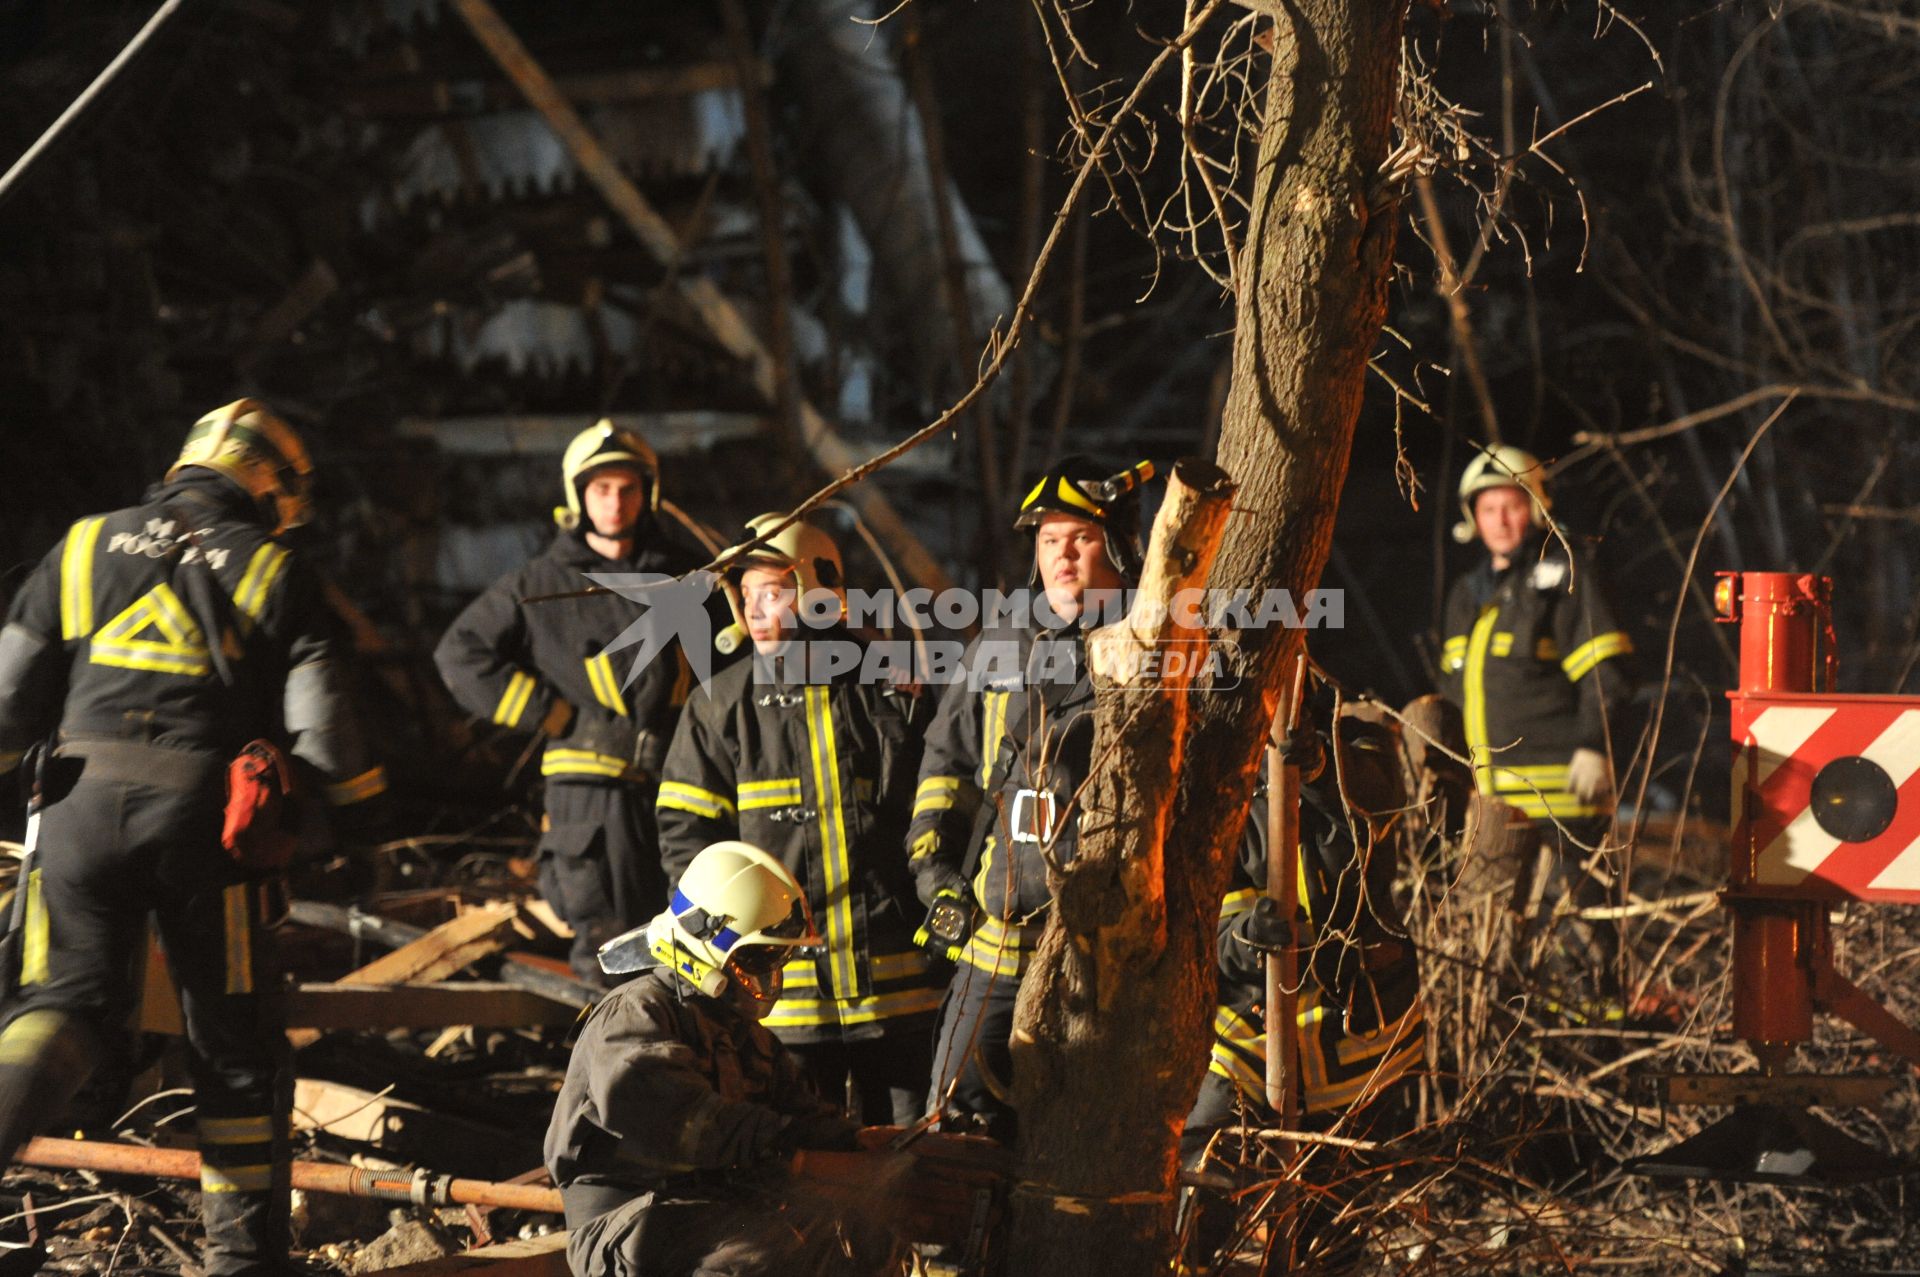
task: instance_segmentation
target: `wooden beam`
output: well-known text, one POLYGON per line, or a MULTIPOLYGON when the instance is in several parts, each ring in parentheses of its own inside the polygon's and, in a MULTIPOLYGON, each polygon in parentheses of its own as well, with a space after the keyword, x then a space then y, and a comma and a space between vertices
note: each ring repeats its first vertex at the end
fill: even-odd
POLYGON ((378 1030, 439 1028, 455 1024, 479 1027, 527 1028, 569 1025, 579 1015, 577 1009, 505 983, 473 981, 453 983, 406 985, 385 987, 339 983, 310 983, 297 986, 281 998, 287 1025, 323 1030, 352 1029, 378 1030))
MULTIPOLYGON (((557 86, 487 0, 451 0, 470 30, 572 153, 586 179, 598 189, 644 247, 668 271, 670 285, 701 322, 709 338, 741 362, 757 392, 770 404, 780 403, 775 360, 735 306, 704 276, 682 276, 677 270, 684 252, 677 236, 594 135, 557 86)), ((952 584, 944 570, 920 542, 874 484, 860 482, 846 491, 872 532, 885 544, 907 578, 938 591, 952 584)), ((800 440, 828 476, 838 476, 864 460, 811 404, 796 394, 800 440)))
POLYGON ((419 939, 390 952, 341 978, 340 983, 378 985, 437 982, 456 974, 476 962, 510 946, 518 936, 514 929, 516 910, 511 906, 488 906, 463 913, 437 927, 419 939))
MULTIPOLYGON (((446 979, 478 961, 510 946, 519 936, 514 927, 517 912, 510 906, 492 906, 463 913, 411 942, 342 977, 339 984, 378 986, 430 983, 446 979)), ((288 1037, 295 1049, 305 1048, 322 1036, 319 1030, 310 1026, 288 1028, 288 1037)))
POLYGON ((503 1242, 436 1259, 377 1270, 389 1277, 449 1277, 453 1274, 484 1273, 489 1277, 570 1277, 566 1257, 568 1232, 558 1231, 530 1239, 503 1242))

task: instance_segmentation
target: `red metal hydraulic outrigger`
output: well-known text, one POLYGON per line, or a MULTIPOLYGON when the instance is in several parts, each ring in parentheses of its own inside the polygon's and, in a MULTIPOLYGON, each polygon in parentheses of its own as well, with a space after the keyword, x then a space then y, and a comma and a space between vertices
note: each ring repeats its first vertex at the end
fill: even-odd
POLYGON ((1760 1072, 1741 1075, 1669 1075, 1659 1080, 1669 1103, 1734 1105, 1736 1112, 1680 1145, 1634 1161, 1632 1169, 1648 1175, 1784 1183, 1856 1182, 1898 1173, 1902 1166, 1807 1113, 1808 1106, 1856 1106, 1875 1102, 1893 1086, 1894 1078, 1786 1073, 1796 1046, 1812 1039, 1815 1008, 1839 1017, 1920 1067, 1920 1035, 1839 973, 1834 964, 1828 911, 1847 900, 1920 903, 1920 698, 1837 694, 1830 579, 1801 573, 1721 573, 1715 600, 1721 621, 1740 625, 1740 685, 1731 693, 1734 827, 1729 880, 1721 898, 1733 921, 1733 1033, 1752 1047, 1760 1072))

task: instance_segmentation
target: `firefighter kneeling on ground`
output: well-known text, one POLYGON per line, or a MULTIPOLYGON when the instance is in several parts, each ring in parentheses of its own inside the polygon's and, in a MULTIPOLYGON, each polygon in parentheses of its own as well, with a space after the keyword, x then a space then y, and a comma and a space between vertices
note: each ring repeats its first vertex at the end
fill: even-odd
POLYGON ((912 942, 913 883, 901 852, 920 749, 908 721, 912 697, 892 682, 862 682, 863 649, 841 621, 845 598, 840 552, 824 530, 765 514, 752 522, 725 583, 738 625, 723 641, 750 640, 753 654, 722 672, 688 704, 665 763, 658 806, 662 854, 669 879, 678 880, 701 846, 740 837, 773 853, 802 884, 824 938, 821 952, 796 956, 784 973, 785 992, 765 1022, 805 1065, 819 1091, 838 1100, 852 1087, 864 1122, 910 1124, 920 1116, 931 1066, 931 1031, 942 993, 928 956, 912 942))
POLYGON ((611 975, 650 968, 600 1001, 580 1030, 546 1138, 544 1159, 565 1204, 569 1266, 576 1277, 809 1274, 878 1272, 890 1258, 890 1243, 868 1237, 798 1185, 789 1170, 796 1149, 858 1149, 857 1127, 810 1087, 804 1066, 762 1024, 780 996, 782 967, 803 947, 822 945, 800 884, 778 859, 743 842, 720 842, 699 852, 681 875, 670 906, 643 929, 609 941, 600 954, 611 975))
POLYGON ((22 587, 0 635, 0 748, 10 771, 30 745, 42 759, 28 762, 43 800, 15 915, 19 965, 0 1040, 0 1157, 54 1119, 125 1030, 138 990, 134 977, 152 916, 181 999, 194 1082, 207 1273, 214 1277, 287 1271, 289 1187, 287 1128, 291 1083, 285 1029, 264 1001, 275 989, 261 902, 263 876, 290 851, 290 839, 255 826, 241 834, 241 806, 223 798, 223 782, 264 758, 269 777, 286 765, 255 738, 278 737, 324 780, 340 832, 369 841, 378 831, 372 813, 386 785, 344 691, 346 653, 316 575, 278 535, 305 519, 312 470, 298 436, 262 404, 242 399, 197 422, 163 482, 142 505, 77 521, 22 587))
MULTIPOLYGON (((1399 847, 1398 814, 1406 805, 1396 736, 1391 727, 1344 712, 1338 718, 1339 759, 1329 759, 1325 735, 1314 727, 1332 714, 1330 697, 1308 710, 1286 753, 1300 771, 1299 855, 1299 990, 1297 1004, 1296 1129, 1378 1141, 1410 1130, 1415 1100, 1413 1080, 1425 1063, 1426 1029, 1417 956, 1392 893, 1399 847)), ((1268 793, 1261 784, 1246 824, 1236 870, 1218 922, 1220 994, 1211 1064, 1182 1136, 1183 1159, 1192 1170, 1252 1158, 1236 1127, 1272 1128, 1279 1120, 1266 1103, 1266 964, 1295 934, 1268 893, 1268 793)), ((1297 1247, 1329 1244, 1323 1228, 1339 1210, 1340 1183, 1359 1181, 1346 1154, 1322 1148, 1302 1179, 1308 1191, 1293 1229, 1297 1247)), ((1234 1212, 1226 1202, 1190 1200, 1189 1257, 1205 1264, 1230 1240, 1234 1212)))

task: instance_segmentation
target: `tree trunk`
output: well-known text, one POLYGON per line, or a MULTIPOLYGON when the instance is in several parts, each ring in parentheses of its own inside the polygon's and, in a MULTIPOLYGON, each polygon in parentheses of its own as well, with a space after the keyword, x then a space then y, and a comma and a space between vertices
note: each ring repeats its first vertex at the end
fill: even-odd
MULTIPOLYGON (((1178 1135, 1207 1064, 1215 986, 1214 925, 1286 667, 1303 636, 1292 629, 1229 622, 1212 630, 1212 649, 1225 660, 1231 691, 1202 682, 1142 708, 1131 694, 1102 689, 1077 862, 1054 885, 1058 902, 1022 988, 1013 1039, 1015 1101, 1021 1115, 1020 1179, 1013 1193, 1010 1271, 1018 1277, 1161 1273, 1170 1250, 1178 1135)), ((1281 0, 1275 12, 1275 56, 1247 239, 1239 266, 1235 364, 1221 436, 1219 462, 1238 487, 1209 592, 1288 590, 1302 603, 1325 565, 1371 350, 1385 315, 1395 216, 1377 177, 1390 144, 1404 8, 1397 0, 1281 0)))

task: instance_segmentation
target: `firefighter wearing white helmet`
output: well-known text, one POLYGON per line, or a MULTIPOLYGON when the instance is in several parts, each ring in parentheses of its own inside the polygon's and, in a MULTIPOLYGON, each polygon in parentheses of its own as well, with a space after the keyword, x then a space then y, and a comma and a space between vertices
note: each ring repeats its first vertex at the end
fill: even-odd
POLYGON ((1550 532, 1545 514, 1551 506, 1539 460, 1521 449, 1505 445, 1487 449, 1469 464, 1459 487, 1466 539, 1477 538, 1487 553, 1477 566, 1454 583, 1445 607, 1440 689, 1461 707, 1479 791, 1518 809, 1535 822, 1548 846, 1558 848, 1560 888, 1587 904, 1602 891, 1578 866, 1610 825, 1613 796, 1608 729, 1616 728, 1632 690, 1627 667, 1633 644, 1610 605, 1590 559, 1569 553, 1567 536, 1550 532))
POLYGON ((850 1239, 833 1272, 871 1271, 856 1229, 850 1234, 813 1204, 790 1196, 786 1163, 796 1149, 857 1147, 854 1125, 810 1085, 802 1065, 760 1021, 777 990, 782 961, 802 947, 823 943, 808 912, 806 891, 779 859, 746 842, 727 840, 703 848, 686 866, 669 906, 646 926, 607 944, 601 956, 616 975, 648 968, 599 1002, 583 1025, 546 1135, 544 1161, 565 1202, 570 1270, 584 1277, 637 1273, 725 1272, 745 1276, 822 1271, 813 1265, 850 1239))
POLYGON ((349 670, 321 579, 299 550, 277 535, 305 518, 312 469, 298 435, 261 403, 243 398, 200 419, 163 481, 136 506, 79 518, 18 589, 0 633, 0 784, 21 767, 38 800, 36 847, 21 868, 14 965, 7 963, 0 1035, 0 1159, 55 1120, 95 1067, 118 1058, 139 987, 134 975, 156 928, 182 1001, 198 1116, 206 1272, 216 1275, 287 1271, 288 1158, 284 1027, 271 999, 278 979, 261 926, 259 880, 287 850, 285 840, 222 838, 229 765, 262 757, 256 741, 267 737, 321 777, 343 843, 377 842, 385 776, 352 709, 349 670))
POLYGON ((755 518, 737 546, 727 588, 751 655, 714 676, 686 708, 667 758, 657 807, 663 860, 669 877, 684 887, 697 851, 719 840, 745 839, 776 857, 803 886, 822 939, 820 950, 790 961, 767 1025, 806 1063, 822 1093, 844 1095, 851 1080, 865 1121, 906 1125, 919 1117, 929 1075, 932 1022, 942 995, 930 958, 913 943, 914 886, 899 849, 906 833, 919 758, 918 735, 909 727, 913 698, 888 679, 862 680, 864 649, 841 620, 844 591, 838 550, 826 532, 802 523, 775 532, 779 516, 755 518))
POLYGON ((723 580, 734 623, 716 637, 716 647, 724 654, 732 654, 752 632, 743 582, 748 573, 760 572, 755 584, 765 587, 772 576, 793 593, 795 603, 812 619, 831 626, 843 617, 846 600, 844 571, 838 546, 826 532, 807 522, 768 512, 749 521, 723 580))
POLYGON ((527 604, 528 598, 581 591, 590 585, 585 573, 653 573, 677 577, 700 565, 705 556, 676 539, 656 516, 661 500, 659 466, 653 450, 633 431, 605 419, 574 437, 560 461, 563 504, 553 512, 559 530, 544 553, 498 580, 461 612, 437 646, 434 661, 461 708, 496 728, 543 735, 544 812, 537 867, 542 894, 575 932, 572 966, 584 980, 603 979, 593 953, 600 943, 647 920, 664 897, 652 811, 661 760, 690 683, 686 661, 676 646, 636 669, 632 653, 607 651, 637 617, 634 605, 614 594, 527 604))

